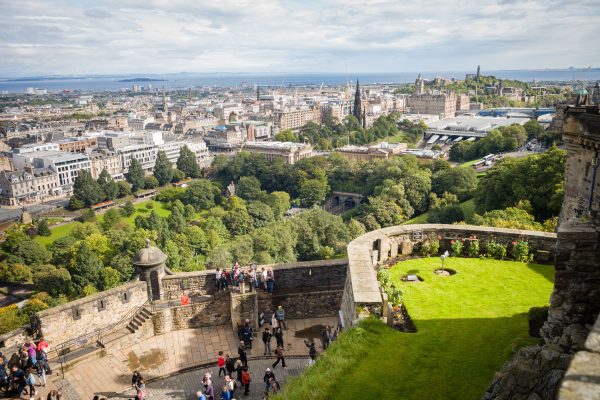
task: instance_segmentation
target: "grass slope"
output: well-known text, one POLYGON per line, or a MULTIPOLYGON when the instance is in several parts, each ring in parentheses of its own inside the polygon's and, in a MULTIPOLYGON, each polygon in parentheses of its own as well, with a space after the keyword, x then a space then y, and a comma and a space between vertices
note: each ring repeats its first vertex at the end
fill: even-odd
MULTIPOLYGON (((152 200, 146 201, 134 204, 136 211, 132 216, 124 218, 122 219, 133 226, 135 218, 139 215, 149 215, 152 210, 156 211, 160 217, 167 217, 171 212, 165 208, 163 203, 152 200), (154 207, 150 210, 146 208, 146 205, 151 203, 154 207)), ((44 245, 50 244, 59 238, 69 235, 81 222, 72 222, 60 226, 52 227, 50 236, 36 236, 34 240, 44 245)), ((100 224, 103 220, 105 214, 102 214, 97 217, 97 220, 100 224)))
POLYGON ((446 279, 431 272, 441 264, 437 257, 401 262, 390 271, 393 279, 403 292, 405 304, 419 332, 413 334, 401 333, 385 326, 377 320, 365 320, 357 328, 344 332, 336 343, 309 369, 299 378, 292 381, 276 399, 296 400, 305 399, 458 399, 463 400, 480 399, 495 373, 516 349, 536 342, 528 337, 526 313, 530 307, 547 305, 552 287, 553 267, 497 260, 449 258, 446 265, 459 273, 446 279), (419 283, 403 283, 399 277, 410 272, 417 274, 425 280, 419 283))
MULTIPOLYGON (((475 206, 474 199, 471 199, 464 202, 459 205, 465 215, 465 219, 467 223, 471 223, 473 216, 475 213, 475 206)), ((424 213, 417 216, 403 223, 403 225, 416 224, 423 224, 427 223, 427 219, 428 213, 424 213)))

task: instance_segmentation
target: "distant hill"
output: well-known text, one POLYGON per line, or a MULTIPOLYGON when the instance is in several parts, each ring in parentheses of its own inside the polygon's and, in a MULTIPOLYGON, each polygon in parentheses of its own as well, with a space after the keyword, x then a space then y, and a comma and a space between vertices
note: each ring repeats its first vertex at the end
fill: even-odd
POLYGON ((148 82, 167 81, 163 79, 149 78, 143 78, 139 77, 137 78, 133 78, 120 80, 117 82, 148 82))

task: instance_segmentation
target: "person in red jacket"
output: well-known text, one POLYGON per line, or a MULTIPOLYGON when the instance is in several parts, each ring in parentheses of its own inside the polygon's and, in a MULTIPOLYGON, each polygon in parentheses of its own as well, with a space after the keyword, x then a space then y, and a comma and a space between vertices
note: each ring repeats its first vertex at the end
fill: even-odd
POLYGON ((223 355, 223 351, 219 351, 218 355, 217 364, 219 371, 218 375, 219 377, 221 376, 221 372, 223 372, 223 376, 227 375, 227 372, 225 368, 225 358, 223 355))
POLYGON ((243 371, 242 372, 242 383, 245 389, 244 394, 245 396, 249 395, 249 389, 251 380, 251 376, 249 372, 247 367, 244 367, 243 371))

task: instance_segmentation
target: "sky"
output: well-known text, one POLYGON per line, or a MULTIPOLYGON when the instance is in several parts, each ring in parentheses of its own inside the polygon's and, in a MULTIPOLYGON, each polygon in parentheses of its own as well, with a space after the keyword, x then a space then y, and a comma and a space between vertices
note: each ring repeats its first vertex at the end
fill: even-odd
POLYGON ((0 76, 14 77, 35 75, 206 72, 235 72, 258 73, 458 71, 474 69, 479 63, 489 70, 558 68, 600 66, 600 0, 374 0, 368 1, 346 0, 89 0, 0 0, 0 76))

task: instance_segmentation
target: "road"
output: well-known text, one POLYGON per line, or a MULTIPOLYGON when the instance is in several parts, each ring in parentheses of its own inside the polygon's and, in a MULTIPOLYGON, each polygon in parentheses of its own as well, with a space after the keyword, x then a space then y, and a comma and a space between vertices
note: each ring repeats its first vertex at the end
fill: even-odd
MULTIPOLYGON (((38 214, 42 212, 47 212, 57 208, 63 207, 67 205, 70 199, 66 198, 64 199, 58 199, 46 201, 42 204, 37 204, 25 206, 26 210, 33 215, 38 214)), ((19 207, 14 207, 0 206, 0 222, 12 221, 18 219, 22 213, 22 209, 19 207)))

